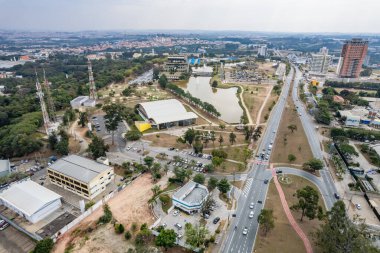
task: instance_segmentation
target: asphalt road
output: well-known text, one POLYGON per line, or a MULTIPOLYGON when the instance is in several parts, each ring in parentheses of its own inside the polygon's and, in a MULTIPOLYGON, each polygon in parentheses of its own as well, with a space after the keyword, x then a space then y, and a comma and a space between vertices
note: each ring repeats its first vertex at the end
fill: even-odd
POLYGON ((300 119, 312 151, 314 157, 320 159, 324 162, 324 169, 320 170, 320 174, 324 184, 324 188, 325 188, 328 194, 325 198, 325 201, 327 209, 331 209, 336 200, 333 194, 337 192, 335 185, 329 170, 326 166, 324 159, 323 161, 323 156, 320 143, 317 136, 314 119, 308 114, 303 103, 298 99, 298 89, 295 87, 298 87, 302 78, 302 74, 300 70, 296 67, 295 68, 296 72, 296 76, 294 84, 294 88, 292 93, 292 97, 295 104, 298 108, 297 109, 300 115, 300 119))
MULTIPOLYGON (((271 180, 271 171, 267 169, 268 167, 268 161, 261 163, 254 163, 247 175, 248 189, 244 189, 237 202, 236 218, 231 218, 232 225, 229 228, 227 232, 227 237, 221 248, 221 252, 248 253, 252 253, 258 229, 258 225, 257 218, 264 205, 269 185, 264 183, 265 178, 271 180), (253 218, 249 218, 249 213, 254 210, 254 214, 253 218), (243 235, 243 228, 248 228, 248 233, 243 235), (251 203, 255 203, 253 210, 249 207, 251 203)), ((262 139, 258 153, 260 153, 265 149, 267 152, 268 147, 275 139, 285 105, 294 71, 292 69, 287 77, 280 97, 272 112, 269 120, 267 124, 267 128, 262 139)))

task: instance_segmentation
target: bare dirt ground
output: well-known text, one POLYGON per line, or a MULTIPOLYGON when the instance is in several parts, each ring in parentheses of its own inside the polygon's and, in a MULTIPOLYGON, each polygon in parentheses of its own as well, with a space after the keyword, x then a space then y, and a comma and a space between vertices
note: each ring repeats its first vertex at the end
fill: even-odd
POLYGON ((275 104, 273 103, 277 102, 278 98, 278 95, 272 90, 271 96, 270 96, 265 105, 261 115, 260 123, 268 122, 266 121, 269 119, 265 119, 265 118, 267 114, 269 118, 269 116, 271 112, 270 108, 273 108, 275 104))
POLYGON ((179 143, 177 141, 178 137, 176 136, 164 133, 160 133, 156 135, 147 135, 142 137, 143 140, 151 141, 151 146, 168 147, 172 147, 180 149, 190 148, 191 147, 187 144, 179 143), (156 136, 158 135, 159 137, 156 136))
MULTIPOLYGON (((260 253, 272 252, 291 253, 302 253, 306 251, 302 241, 298 236, 289 223, 283 210, 279 196, 273 181, 271 181, 265 205, 265 209, 272 209, 275 219, 275 226, 273 230, 269 232, 266 237, 259 231, 255 246, 255 252, 260 253)), ((308 185, 316 189, 317 189, 315 185, 309 181, 300 177, 294 176, 289 176, 293 182, 289 185, 281 184, 287 201, 290 207, 297 202, 297 198, 293 195, 296 191, 296 190, 304 187, 308 185)), ((311 220, 305 217, 302 223, 300 220, 301 212, 291 210, 292 214, 298 224, 311 241, 314 252, 320 252, 319 248, 316 246, 311 233, 315 231, 322 222, 317 219, 311 220)), ((325 211, 321 195, 319 193, 320 199, 319 203, 325 211)))
MULTIPOLYGON (((124 239, 122 235, 116 235, 111 225, 100 226, 96 227, 95 224, 103 212, 102 207, 98 209, 59 239, 55 245, 54 252, 62 253, 70 243, 74 244, 74 252, 125 252, 128 244, 124 239), (77 231, 85 231, 91 227, 96 229, 90 233, 80 233, 77 231), (120 240, 124 243, 114 243, 120 240)), ((113 216, 118 222, 123 224, 127 231, 133 222, 139 225, 146 223, 149 225, 154 222, 154 218, 149 207, 147 202, 152 196, 151 188, 153 187, 152 179, 150 174, 144 174, 138 178, 129 185, 108 202, 108 204, 113 214, 113 216)), ((166 188, 167 178, 163 177, 158 183, 162 188, 166 188)))
POLYGON ((271 163, 284 163, 299 164, 301 165, 313 157, 307 138, 303 129, 302 124, 300 120, 293 102, 289 95, 287 102, 280 124, 281 127, 279 128, 271 157, 271 163), (290 154, 296 155, 296 160, 289 163, 288 156, 290 154), (289 125, 294 125, 298 128, 293 133, 288 128, 289 125))

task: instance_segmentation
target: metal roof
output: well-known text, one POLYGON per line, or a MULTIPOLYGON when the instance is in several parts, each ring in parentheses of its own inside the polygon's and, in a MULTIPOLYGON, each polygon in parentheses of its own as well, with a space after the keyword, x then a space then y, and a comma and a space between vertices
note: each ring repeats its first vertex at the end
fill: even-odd
POLYGON ((12 184, 9 188, 0 193, 0 199, 5 202, 11 205, 25 214, 31 216, 42 209, 46 206, 55 201, 61 198, 61 196, 54 192, 30 180, 18 182, 12 184))
POLYGON ((173 198, 177 199, 190 204, 197 204, 202 203, 205 198, 206 197, 207 197, 209 192, 208 191, 206 187, 193 181, 190 181, 187 183, 177 191, 173 194, 173 198))
POLYGON ((195 119, 199 117, 193 112, 187 112, 185 108, 178 100, 174 99, 169 99, 167 100, 161 100, 149 102, 140 103, 139 105, 144 109, 146 116, 150 119, 154 120, 155 123, 158 124, 173 122, 184 120, 195 119))
POLYGON ((50 169, 85 183, 89 183, 96 177, 100 174, 107 170, 111 169, 112 167, 102 164, 90 159, 75 155, 69 155, 69 156, 62 158, 58 160, 49 167, 50 169))

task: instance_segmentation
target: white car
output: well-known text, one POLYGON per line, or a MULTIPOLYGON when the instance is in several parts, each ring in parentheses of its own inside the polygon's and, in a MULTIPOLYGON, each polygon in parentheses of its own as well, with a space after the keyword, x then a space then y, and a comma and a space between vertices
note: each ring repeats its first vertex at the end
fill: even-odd
POLYGON ((181 239, 183 236, 183 234, 179 233, 177 236, 178 239, 181 239))
POLYGON ((250 209, 253 209, 254 207, 254 203, 252 201, 249 206, 250 209))
POLYGON ((361 205, 360 204, 356 204, 356 208, 359 210, 361 210, 361 205))
POLYGON ((173 216, 177 216, 179 213, 179 211, 178 210, 174 210, 173 212, 173 216))
POLYGON ((242 233, 244 234, 242 235, 247 235, 248 231, 248 229, 246 227, 244 228, 242 233))
POLYGON ((254 212, 252 210, 249 215, 249 218, 253 218, 254 214, 254 212))

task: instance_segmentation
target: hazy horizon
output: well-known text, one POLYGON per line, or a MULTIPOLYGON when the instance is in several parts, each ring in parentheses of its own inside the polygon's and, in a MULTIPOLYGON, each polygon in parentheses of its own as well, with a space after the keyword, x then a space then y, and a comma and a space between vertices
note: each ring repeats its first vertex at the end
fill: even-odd
POLYGON ((380 16, 377 12, 380 8, 380 1, 370 0, 362 0, 359 5, 356 0, 336 0, 332 1, 324 0, 315 1, 309 0, 274 0, 270 2, 250 0, 210 0, 206 1, 194 0, 134 0, 64 0, 0 0, 2 11, 0 18, 0 29, 7 30, 32 31, 60 31, 65 32, 74 31, 191 31, 240 32, 275 33, 303 33, 318 34, 322 33, 359 34, 380 34, 380 16))

